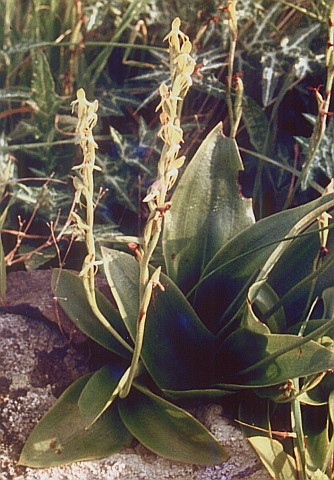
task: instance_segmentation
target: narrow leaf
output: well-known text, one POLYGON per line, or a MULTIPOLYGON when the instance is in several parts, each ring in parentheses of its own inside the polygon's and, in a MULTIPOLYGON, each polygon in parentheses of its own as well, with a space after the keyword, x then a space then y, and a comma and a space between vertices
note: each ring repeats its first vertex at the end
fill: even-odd
POLYGON ((269 128, 269 123, 267 118, 263 110, 257 102, 250 97, 245 97, 243 104, 243 119, 251 142, 257 152, 263 152, 266 145, 269 128))
POLYGON ((33 55, 33 69, 32 92, 32 99, 37 103, 40 113, 47 118, 55 113, 55 107, 58 103, 58 97, 55 90, 55 84, 47 57, 43 51, 35 51, 33 55))

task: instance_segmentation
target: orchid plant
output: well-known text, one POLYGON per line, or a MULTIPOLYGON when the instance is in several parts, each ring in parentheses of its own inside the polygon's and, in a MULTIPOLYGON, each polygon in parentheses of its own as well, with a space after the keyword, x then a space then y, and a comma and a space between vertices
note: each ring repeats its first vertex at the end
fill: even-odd
MULTIPOLYGON (((158 135, 163 143, 156 179, 144 198, 150 212, 140 240, 129 245, 130 253, 102 247, 102 261, 98 260, 93 232, 95 207, 94 180, 96 144, 92 133, 97 121, 98 102, 88 102, 81 88, 73 105, 79 114, 77 132, 83 153, 83 163, 75 168, 74 186, 77 209, 72 214, 74 226, 86 242, 87 254, 80 275, 63 270, 53 270, 53 288, 57 301, 77 327, 106 350, 109 362, 97 371, 81 378, 68 388, 32 432, 22 452, 20 464, 42 467, 107 456, 119 451, 136 439, 152 451, 172 460, 209 465, 223 462, 229 456, 224 448, 204 426, 178 404, 190 398, 219 399, 233 395, 240 400, 239 419, 256 450, 274 478, 329 478, 334 440, 332 434, 334 386, 331 373, 334 364, 333 257, 331 251, 330 212, 334 207, 334 193, 330 186, 317 200, 255 222, 251 201, 242 195, 237 176, 243 167, 235 137, 241 115, 242 79, 229 86, 229 109, 233 118, 230 137, 225 136, 221 122, 213 128, 190 161, 170 198, 170 192, 185 161, 180 154, 183 138, 181 123, 182 104, 191 84, 195 65, 191 55, 191 41, 180 29, 181 21, 176 17, 167 38, 170 55, 170 84, 161 83, 158 109, 161 125, 158 135), (113 297, 113 303, 95 289, 94 278, 101 262, 113 297), (151 265, 152 255, 161 240, 165 264, 155 268, 151 265), (288 413, 291 422, 289 431, 281 431, 277 418, 282 418, 288 413), (321 410, 323 421, 314 429, 314 419, 321 410), (275 434, 291 443, 274 439, 275 434)), ((229 2, 231 43, 236 40, 235 2, 229 2)))

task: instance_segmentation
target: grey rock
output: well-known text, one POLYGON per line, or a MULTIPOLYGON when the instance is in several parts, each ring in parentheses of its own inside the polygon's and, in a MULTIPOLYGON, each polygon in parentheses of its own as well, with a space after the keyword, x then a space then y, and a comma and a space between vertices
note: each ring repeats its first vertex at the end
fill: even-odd
POLYGON ((213 467, 201 467, 172 462, 158 457, 140 445, 135 446, 103 460, 82 462, 57 468, 41 469, 26 468, 17 464, 20 452, 24 443, 32 429, 41 417, 51 406, 64 389, 77 378, 92 369, 88 356, 74 348, 60 332, 56 325, 45 321, 12 314, 8 314, 0 316, 0 480, 146 480, 180 479, 213 480, 237 479, 264 480, 269 478, 253 451, 237 427, 228 418, 224 417, 221 406, 215 405, 200 407, 192 411, 216 436, 230 453, 230 458, 226 463, 213 467))

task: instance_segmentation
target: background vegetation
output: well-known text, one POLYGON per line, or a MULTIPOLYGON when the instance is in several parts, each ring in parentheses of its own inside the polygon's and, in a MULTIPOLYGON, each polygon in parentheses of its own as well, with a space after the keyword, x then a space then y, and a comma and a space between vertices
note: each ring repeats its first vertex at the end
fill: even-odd
MULTIPOLYGON (((131 366, 115 373, 110 365, 73 385, 59 400, 74 406, 69 415, 77 415, 77 403, 84 413, 77 418, 79 430, 86 432, 106 411, 124 434, 124 446, 134 437, 164 456, 166 440, 156 449, 160 428, 154 428, 152 437, 139 429, 143 404, 154 404, 160 422, 172 407, 164 398, 195 397, 199 391, 206 397, 230 395, 241 387, 239 417, 247 430, 253 424, 265 434, 251 439, 265 464, 266 452, 271 451, 269 471, 276 477, 276 457, 285 458, 280 478, 329 478, 334 441, 329 421, 333 416, 333 393, 330 373, 333 363, 333 323, 331 239, 312 228, 316 222, 327 230, 334 199, 331 188, 319 199, 333 176, 333 119, 329 99, 333 81, 334 3, 328 1, 298 1, 188 2, 160 0, 102 1, 2 1, 0 120, 0 190, 1 202, 0 295, 5 303, 5 268, 33 268, 54 266, 82 268, 80 276, 54 270, 54 292, 62 306, 83 331, 102 345, 128 361, 132 353, 131 366), (180 45, 169 70, 169 53, 162 43, 175 16, 181 17, 183 29, 193 42, 193 51, 191 89, 184 103, 181 134, 178 116, 182 90, 170 100, 159 94, 160 84, 171 96, 182 68, 180 45), (183 165, 183 156, 194 159, 177 187, 171 207, 162 185, 169 173, 172 140, 163 152, 156 133, 166 142, 169 123, 179 134, 176 149, 185 137, 180 159, 175 157, 176 171, 183 165), (108 314, 101 313, 94 287, 95 268, 101 261, 95 250, 94 236, 99 245, 107 244, 118 249, 102 248, 105 273, 120 312, 107 303, 108 314), (235 183, 235 174, 242 166, 234 137, 234 122, 229 119, 232 103, 236 111, 242 77, 244 86, 243 115, 236 136, 245 167, 235 183), (150 277, 148 264, 160 234, 163 217, 170 207, 173 214, 164 221, 164 261, 159 243, 151 263, 161 266, 150 277), (236 3, 238 33, 233 70, 237 87, 231 89, 234 9, 236 3), (279 434, 293 441, 286 448, 272 439, 271 421, 277 414, 279 434), (212 175, 207 189, 206 172, 223 164, 227 189, 212 175), (155 179, 158 157, 160 190, 143 204, 142 199, 155 179), (94 134, 100 150, 96 153, 91 129, 95 127, 97 106, 86 101, 84 91, 89 99, 98 99, 99 122, 94 134), (77 94, 79 128, 69 109, 77 94), (187 350, 173 336, 188 324, 183 337, 187 350), (93 196, 92 172, 97 166, 97 193, 93 196), (119 251, 129 242, 137 258, 119 251), (257 224, 253 222, 253 210, 243 197, 252 197, 257 224), (225 208, 224 214, 203 224, 220 208, 225 208), (155 317, 148 324, 143 342, 146 315, 155 317), (292 432, 280 421, 290 417, 292 432), (167 123, 156 113, 159 102, 167 123), (187 364, 188 344, 195 352, 187 364), (323 409, 324 420, 318 424, 319 408, 323 409), (164 293, 151 295, 157 285, 164 293), (202 361, 206 344, 208 362, 202 361), (220 120, 227 137, 220 135, 220 120), (87 219, 78 215, 79 210, 87 213, 87 219), (164 348, 155 347, 159 337, 164 348), (135 377, 143 376, 132 389, 135 377), (211 380, 205 378, 212 365, 211 380), (99 391, 100 401, 91 401, 99 391), (258 411, 259 397, 264 403, 258 411)), ((30 465, 45 422, 57 423, 50 412, 26 443, 30 465)), ((217 463, 226 456, 217 442, 217 463)), ((67 451, 69 461, 83 458, 67 451)), ((173 431, 178 434, 181 420, 173 431)), ((200 426, 189 420, 195 430, 200 426)))
MULTIPOLYGON (((140 234, 147 212, 140 202, 155 173, 160 146, 155 139, 159 127, 155 107, 158 102, 158 85, 167 75, 166 65, 168 54, 161 44, 174 16, 180 16, 185 31, 193 41, 197 66, 192 88, 184 105, 185 141, 184 153, 189 159, 212 126, 222 119, 228 134, 227 106, 225 101, 229 38, 224 4, 215 0, 186 2, 176 0, 106 1, 2 0, 0 42, 1 46, 0 95, 0 164, 3 240, 7 265, 20 264, 19 269, 59 263, 53 243, 55 236, 61 250, 66 251, 70 232, 66 228, 66 220, 72 203, 73 190, 70 172, 78 154, 74 133, 75 121, 70 115, 70 104, 79 86, 99 100, 98 164, 103 168, 98 180, 102 197, 99 203, 97 236, 103 240, 117 240, 135 229, 140 234)), ((243 123, 237 135, 246 169, 240 179, 242 195, 253 197, 257 219, 281 210, 292 188, 295 169, 300 170, 317 107, 313 90, 324 84, 327 1, 250 1, 237 3, 239 33, 235 66, 243 77, 245 92, 243 123)), ((333 173, 331 124, 326 138, 310 172, 311 179, 325 186, 333 173)), ((67 260, 70 267, 81 264, 80 249, 74 248, 67 260)), ((300 194, 292 203, 301 203, 319 194, 312 189, 300 194)))

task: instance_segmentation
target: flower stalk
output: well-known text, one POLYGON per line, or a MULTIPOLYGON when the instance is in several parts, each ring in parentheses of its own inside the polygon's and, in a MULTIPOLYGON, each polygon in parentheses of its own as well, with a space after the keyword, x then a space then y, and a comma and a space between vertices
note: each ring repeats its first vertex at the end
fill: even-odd
POLYGON ((98 265, 103 263, 96 260, 96 252, 93 227, 94 227, 94 215, 95 211, 94 194, 94 170, 101 170, 95 163, 95 152, 98 147, 94 139, 93 130, 97 122, 97 118, 98 101, 90 102, 86 99, 85 90, 79 89, 77 93, 77 99, 72 102, 72 112, 77 105, 78 122, 76 131, 83 154, 83 162, 72 169, 78 171, 78 176, 74 177, 73 182, 75 190, 75 203, 85 210, 85 218, 83 218, 75 211, 72 212, 72 220, 78 232, 82 235, 85 240, 87 252, 80 274, 90 307, 100 322, 128 351, 132 352, 133 350, 128 344, 109 323, 100 310, 97 304, 95 289, 95 275, 98 269, 98 265))
POLYGON ((242 114, 243 83, 242 80, 238 74, 233 75, 235 54, 238 37, 238 29, 236 13, 236 0, 228 1, 227 6, 222 8, 223 11, 227 13, 230 41, 230 48, 228 60, 228 70, 226 82, 226 99, 228 110, 230 126, 230 137, 235 138, 242 114), (235 90, 235 99, 233 103, 232 99, 232 89, 233 85, 235 90))
POLYGON ((180 30, 181 22, 179 18, 175 18, 170 32, 165 38, 169 44, 170 69, 171 77, 171 89, 164 82, 160 86, 159 91, 161 99, 155 111, 161 111, 159 117, 161 125, 158 135, 164 143, 158 164, 156 181, 151 185, 143 201, 147 204, 150 211, 148 219, 144 228, 141 245, 136 250, 136 257, 138 261, 140 270, 139 281, 139 311, 137 319, 137 332, 135 342, 135 347, 129 372, 126 372, 127 380, 120 396, 125 398, 130 391, 132 383, 135 377, 142 349, 147 311, 153 294, 153 289, 157 287, 164 291, 164 286, 160 282, 160 268, 156 269, 150 277, 149 264, 160 237, 164 216, 171 204, 167 201, 167 195, 177 179, 178 171, 182 166, 185 160, 185 156, 178 156, 183 140, 183 131, 180 125, 180 120, 184 98, 192 84, 192 76, 195 66, 195 61, 190 55, 192 45, 188 37, 180 30))

